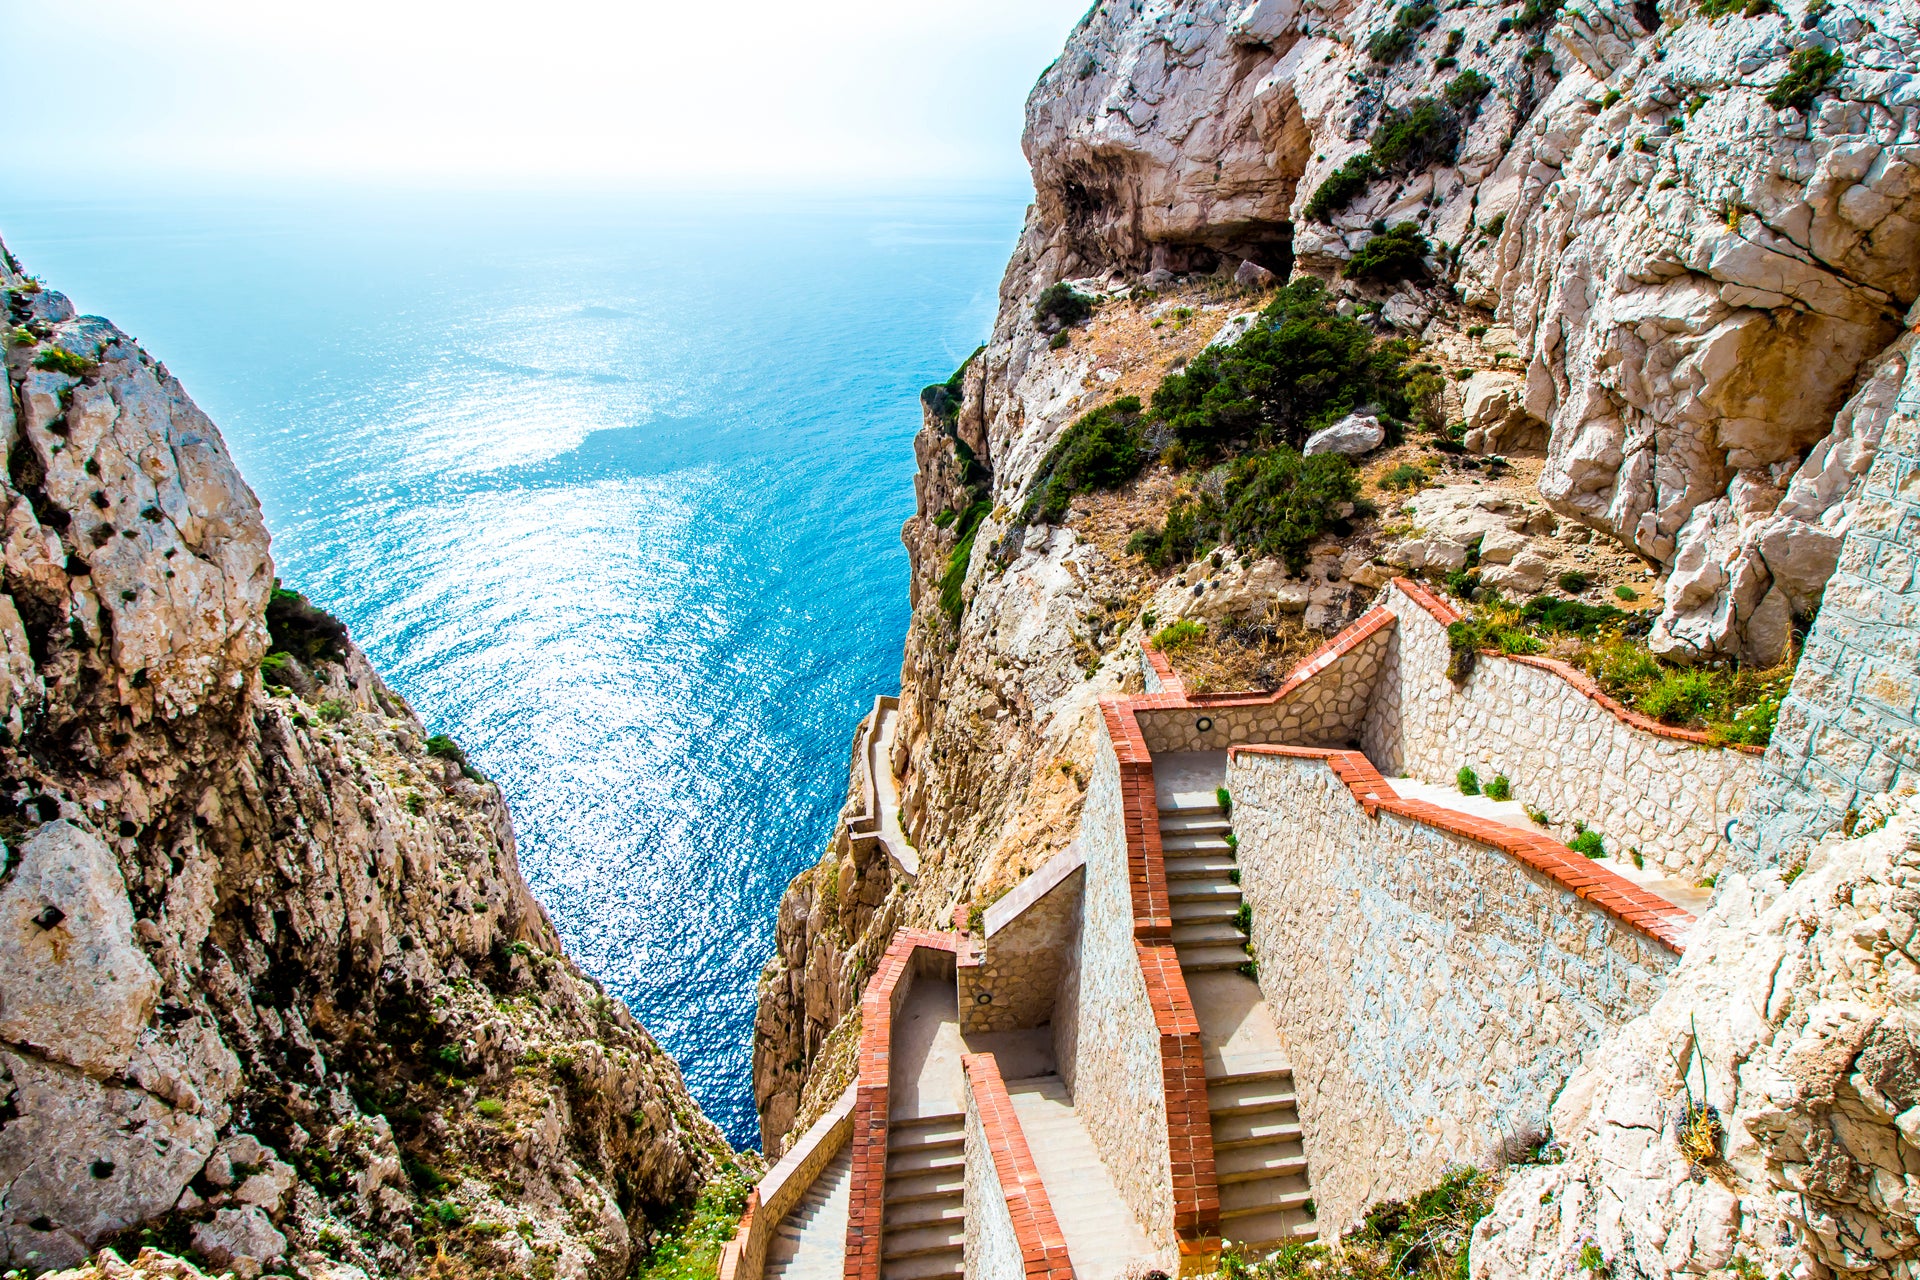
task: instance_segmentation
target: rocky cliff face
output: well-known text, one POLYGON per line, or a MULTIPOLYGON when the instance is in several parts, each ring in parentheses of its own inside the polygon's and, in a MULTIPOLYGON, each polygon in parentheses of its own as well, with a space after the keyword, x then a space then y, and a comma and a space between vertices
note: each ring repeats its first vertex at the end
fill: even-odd
MULTIPOLYGON (((1483 581, 1526 592, 1563 566, 1645 576, 1656 592, 1655 646, 1676 656, 1776 661, 1820 601, 1867 472, 1908 379, 1920 229, 1913 10, 1808 0, 1396 4, 1386 0, 1136 0, 1095 5, 1033 92, 1025 143, 1038 195, 1005 278, 996 329, 950 396, 934 395, 918 442, 918 512, 902 532, 915 566, 896 762, 924 869, 917 887, 860 878, 889 903, 856 933, 820 927, 817 871, 791 894, 761 1009, 755 1080, 770 1140, 826 1100, 866 956, 898 922, 939 925, 1018 878, 1071 836, 1090 757, 1093 699, 1127 683, 1143 616, 1241 618, 1279 611, 1311 633, 1348 619, 1387 567, 1459 568, 1469 540, 1502 549, 1483 581), (1416 537, 1377 526, 1317 545, 1303 574, 1231 558, 1161 575, 1123 553, 1127 533, 1163 511, 1180 478, 1155 469, 1118 495, 1078 496, 1064 521, 1030 527, 1018 516, 1043 457, 1077 415, 1126 393, 1143 394, 1255 300, 1269 273, 1315 273, 1465 379, 1442 396, 1472 450, 1509 452, 1524 486, 1462 481, 1408 506, 1416 537), (1376 234, 1405 221, 1428 239, 1427 280, 1373 293, 1337 275, 1376 234), (1063 279, 1104 304, 1063 349, 1033 314, 1043 288, 1063 279), (984 501, 989 510, 969 542, 954 515, 984 501)), ((1536 1275, 1573 1262, 1596 1231, 1626 1275, 1708 1271, 1751 1259, 1813 1274, 1883 1273, 1910 1252, 1906 1172, 1890 1138, 1910 1112, 1898 1022, 1849 951, 1904 926, 1885 907, 1906 890, 1898 825, 1869 839, 1878 859, 1816 861, 1801 880, 1732 880, 1659 1011, 1613 1044, 1556 1113, 1573 1155, 1507 1196, 1475 1264, 1486 1275, 1536 1275), (1656 1151, 1695 1016, 1714 1106, 1761 1136, 1727 1154, 1730 1182, 1656 1151), (1887 1081, 1832 1078, 1869 1043, 1887 1081)))
POLYGON ((314 1277, 409 1273, 430 1257, 471 1270, 582 1277, 623 1275, 653 1212, 691 1192, 729 1153, 651 1037, 569 961, 517 869, 511 823, 501 796, 384 685, 337 622, 276 588, 261 512, 214 428, 165 369, 105 320, 80 316, 6 257, 0 271, 8 311, 0 437, 7 452, 0 618, 0 1265, 35 1272, 80 1261, 93 1246, 153 1242, 250 1275, 279 1260, 314 1277))

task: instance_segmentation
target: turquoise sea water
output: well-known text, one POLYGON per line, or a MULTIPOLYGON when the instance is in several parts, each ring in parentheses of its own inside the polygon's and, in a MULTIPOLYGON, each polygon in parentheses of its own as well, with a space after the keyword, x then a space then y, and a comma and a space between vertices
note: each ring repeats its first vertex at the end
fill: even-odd
POLYGON ((852 728, 875 694, 895 690, 908 605, 899 526, 910 513, 918 389, 945 376, 986 333, 1027 193, 892 199, 328 195, 318 199, 149 198, 50 203, 0 193, 0 233, 31 271, 142 340, 219 424, 265 509, 280 575, 337 614, 433 729, 454 734, 510 799, 524 869, 576 958, 631 1006, 683 1065, 695 1095, 738 1145, 757 1140, 748 1072, 756 976, 771 947, 775 905, 788 878, 819 855, 845 789, 852 728))

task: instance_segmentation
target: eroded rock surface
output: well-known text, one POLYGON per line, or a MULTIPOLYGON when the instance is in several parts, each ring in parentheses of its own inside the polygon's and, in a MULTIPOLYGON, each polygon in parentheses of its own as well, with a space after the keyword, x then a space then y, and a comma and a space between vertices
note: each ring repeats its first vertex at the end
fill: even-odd
MULTIPOLYGON (((694 1189, 728 1152, 650 1036, 569 961, 517 869, 511 823, 497 787, 427 746, 428 731, 324 614, 268 612, 275 581, 261 512, 215 429, 171 376, 121 332, 26 277, 8 255, 0 269, 8 311, 0 438, 8 451, 0 625, 0 1266, 37 1270, 81 1264, 98 1245, 152 1231, 244 1276, 285 1260, 309 1276, 403 1275, 445 1250, 486 1272, 532 1268, 565 1277, 623 1276, 656 1211, 694 1189)), ((198 1274, 153 1258, 88 1264, 98 1274, 198 1274)))

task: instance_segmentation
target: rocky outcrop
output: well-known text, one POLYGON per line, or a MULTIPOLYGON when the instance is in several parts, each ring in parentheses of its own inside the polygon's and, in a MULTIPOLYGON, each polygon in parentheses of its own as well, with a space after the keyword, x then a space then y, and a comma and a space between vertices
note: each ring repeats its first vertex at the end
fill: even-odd
POLYGON ((25 276, 8 255, 0 271, 8 312, 0 435, 7 452, 0 615, 0 1266, 74 1266, 103 1241, 154 1241, 245 1275, 282 1262, 307 1275, 409 1274, 424 1257, 469 1255, 482 1272, 530 1267, 558 1276, 622 1276, 655 1211, 689 1194, 728 1152, 650 1036, 569 961, 517 869, 511 823, 500 794, 386 687, 335 621, 276 586, 261 512, 214 428, 167 371, 116 329, 25 276))
POLYGON ((1504 1280, 1581 1270, 1583 1250, 1594 1248, 1614 1275, 1755 1274, 1906 1276, 1920 1259, 1912 1202, 1920 1124, 1920 966, 1914 957, 1920 878, 1920 806, 1908 799, 1889 820, 1890 801, 1863 815, 1851 836, 1837 834, 1817 846, 1801 871, 1731 877, 1694 933, 1683 961, 1652 1011, 1607 1041, 1568 1082, 1552 1109, 1561 1162, 1515 1169, 1491 1216, 1475 1230, 1471 1273, 1476 1280, 1504 1280))

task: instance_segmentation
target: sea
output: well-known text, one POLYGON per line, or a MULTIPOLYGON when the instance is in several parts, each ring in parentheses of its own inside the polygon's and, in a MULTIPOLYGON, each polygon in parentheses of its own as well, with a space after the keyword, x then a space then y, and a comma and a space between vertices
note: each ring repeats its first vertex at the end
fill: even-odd
POLYGON ((52 201, 0 192, 0 234, 30 271, 141 340, 214 419, 265 509, 278 575, 339 617, 433 731, 452 734, 505 793, 517 827, 521 866, 575 959, 625 1002, 681 1064, 693 1094, 737 1146, 758 1145, 749 1071, 757 976, 772 949, 777 903, 787 881, 822 854, 847 787, 852 733, 877 694, 896 691, 909 607, 900 525, 911 513, 919 390, 946 377, 990 331, 1001 274, 1031 194, 1024 189, 898 194, 314 191, 126 194, 52 201))

